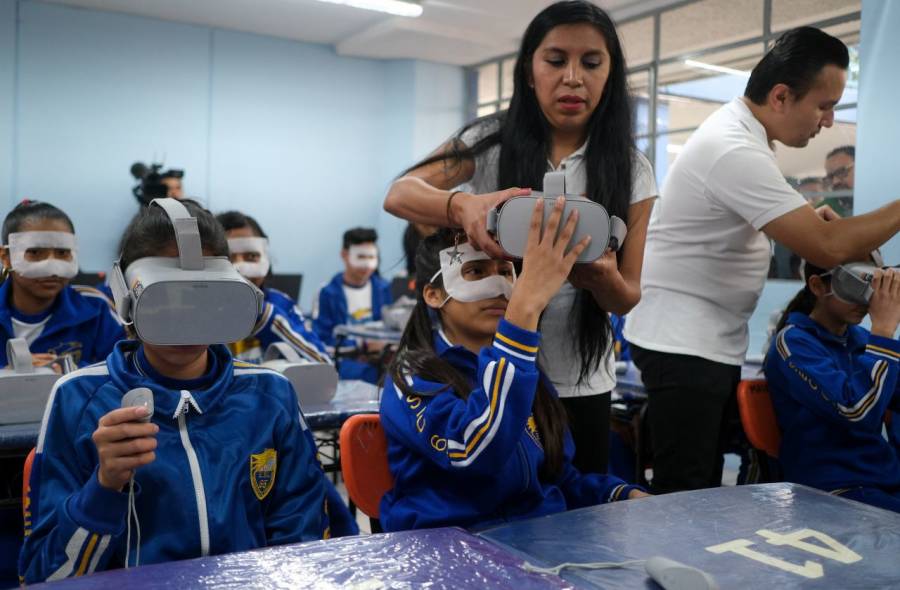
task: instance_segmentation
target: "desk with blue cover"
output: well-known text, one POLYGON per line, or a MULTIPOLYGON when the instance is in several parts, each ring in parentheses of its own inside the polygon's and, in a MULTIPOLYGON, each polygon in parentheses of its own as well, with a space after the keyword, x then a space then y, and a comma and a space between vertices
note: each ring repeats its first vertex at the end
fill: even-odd
POLYGON ((389 588, 513 588, 519 590, 572 588, 571 584, 557 577, 528 573, 520 567, 522 560, 493 544, 459 529, 444 528, 347 538, 269 548, 253 551, 105 572, 48 584, 33 585, 28 588, 114 590, 125 588, 156 589, 256 588, 315 589, 348 588, 375 590, 389 588))
POLYGON ((334 327, 334 337, 339 341, 347 338, 381 342, 388 344, 398 344, 402 336, 402 331, 387 326, 381 321, 375 321, 359 324, 342 324, 334 327))
POLYGON ((369 413, 379 413, 380 388, 364 381, 356 380, 340 380, 334 397, 328 403, 311 405, 302 407, 303 413, 310 428, 315 431, 334 429, 338 430, 350 416, 369 413))
MULTIPOLYGON (((564 562, 618 562, 660 555, 706 571, 716 579, 721 589, 839 588, 844 589, 900 588, 900 515, 792 483, 715 488, 612 503, 509 524, 482 532, 482 536, 514 552, 535 565, 552 566, 564 562), (793 541, 784 535, 797 533, 793 541)), ((632 588, 656 588, 640 566, 614 570, 563 570, 563 578, 578 586, 609 589, 632 588)))

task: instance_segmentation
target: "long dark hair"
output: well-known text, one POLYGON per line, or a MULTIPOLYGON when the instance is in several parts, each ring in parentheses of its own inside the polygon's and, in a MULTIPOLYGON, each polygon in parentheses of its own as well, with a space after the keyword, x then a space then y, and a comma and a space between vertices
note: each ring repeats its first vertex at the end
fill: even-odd
MULTIPOLYGON (((499 145, 500 151, 497 184, 498 188, 513 187, 542 188, 551 149, 551 128, 529 83, 532 60, 537 49, 548 33, 556 26, 587 23, 593 26, 604 36, 611 61, 609 75, 600 101, 587 123, 587 145, 584 164, 587 178, 587 196, 627 222, 633 179, 633 162, 636 152, 632 131, 632 104, 627 84, 625 58, 614 24, 607 13, 592 3, 582 0, 572 0, 555 3, 543 10, 531 21, 524 34, 514 71, 514 91, 508 111, 478 119, 462 129, 450 143, 449 149, 423 160, 407 171, 441 161, 451 170, 499 145), (461 139, 466 132, 475 127, 495 124, 500 128, 467 146, 461 139)), ((571 330, 575 335, 580 362, 578 383, 582 383, 596 371, 613 340, 608 314, 598 306, 590 293, 579 289, 569 319, 571 330)))
MULTIPOLYGON (((800 290, 788 304, 778 322, 776 326, 775 336, 784 328, 787 323, 789 315, 794 312, 798 312, 808 315, 813 311, 817 302, 817 298, 810 288, 809 283, 810 278, 817 275, 822 275, 827 271, 808 262, 805 262, 803 272, 804 287, 800 290)), ((826 284, 830 284, 830 276, 821 277, 826 284)))
MULTIPOLYGON (((438 320, 436 313, 425 303, 423 292, 427 284, 442 288, 442 277, 431 279, 440 268, 439 251, 453 245, 457 233, 448 229, 442 229, 422 240, 418 246, 415 260, 416 276, 416 304, 404 332, 396 354, 388 371, 395 386, 406 395, 417 395, 416 391, 406 382, 406 375, 414 375, 432 382, 445 383, 446 388, 462 399, 466 399, 474 385, 449 362, 439 357, 435 352, 433 342, 433 331, 438 320)), ((544 451, 544 461, 541 467, 541 477, 551 482, 561 476, 564 460, 564 444, 567 419, 564 408, 557 398, 550 393, 543 381, 539 380, 532 410, 544 451)))

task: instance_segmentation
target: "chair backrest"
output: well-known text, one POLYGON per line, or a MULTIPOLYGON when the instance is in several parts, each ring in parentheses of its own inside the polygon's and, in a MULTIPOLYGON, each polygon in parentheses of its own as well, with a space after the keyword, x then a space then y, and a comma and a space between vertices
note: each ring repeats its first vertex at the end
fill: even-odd
POLYGON ((767 385, 765 380, 744 380, 739 383, 737 394, 737 398, 742 425, 749 442, 756 448, 774 458, 778 457, 781 435, 777 422, 767 385))
POLYGON ((362 512, 371 518, 379 519, 379 506, 382 496, 393 487, 393 479, 389 471, 387 453, 387 441, 381 425, 380 418, 377 414, 361 414, 350 417, 343 425, 340 434, 340 452, 342 473, 350 498, 362 512))
POLYGON ((27 521, 27 508, 28 496, 30 477, 36 449, 32 448, 25 460, 23 472, 22 495, 22 504, 23 516, 26 516, 27 521))

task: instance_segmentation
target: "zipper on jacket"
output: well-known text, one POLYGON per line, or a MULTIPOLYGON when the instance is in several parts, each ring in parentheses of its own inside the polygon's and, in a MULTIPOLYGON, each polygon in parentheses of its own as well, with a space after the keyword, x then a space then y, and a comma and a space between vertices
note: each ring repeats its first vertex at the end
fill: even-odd
POLYGON ((201 556, 207 556, 209 552, 209 531, 206 498, 201 472, 198 459, 187 432, 186 417, 192 406, 198 414, 203 414, 189 391, 182 390, 180 401, 175 411, 178 423, 180 438, 188 459, 196 500, 199 524, 201 556))

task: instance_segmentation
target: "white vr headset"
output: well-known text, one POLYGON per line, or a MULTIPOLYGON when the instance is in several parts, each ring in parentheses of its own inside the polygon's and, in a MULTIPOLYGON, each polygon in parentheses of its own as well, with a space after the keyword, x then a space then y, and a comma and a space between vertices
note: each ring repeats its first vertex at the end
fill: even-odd
POLYGON ((831 276, 831 290, 835 297, 847 303, 862 305, 868 305, 873 294, 872 283, 876 270, 890 268, 884 265, 880 252, 876 251, 872 253, 873 262, 856 262, 840 265, 825 274, 831 276))
POLYGON ((336 393, 339 377, 337 371, 334 366, 326 363, 314 363, 302 358, 295 350, 283 342, 275 342, 270 345, 266 351, 262 366, 275 370, 283 374, 291 383, 296 393, 301 409, 330 402, 336 393))
POLYGON ((197 345, 237 342, 250 335, 262 310, 263 296, 261 291, 239 274, 227 257, 204 257, 197 222, 179 200, 171 198, 153 199, 150 205, 162 207, 172 222, 175 232, 178 257, 145 257, 132 262, 123 276, 118 260, 113 266, 110 281, 117 312, 125 324, 133 327, 140 340, 154 345, 197 345))
POLYGON ((601 257, 608 247, 617 251, 624 242, 627 232, 627 226, 623 220, 615 216, 610 216, 604 207, 581 195, 570 195, 565 193, 565 172, 548 172, 544 177, 543 192, 534 192, 530 195, 511 198, 489 213, 487 221, 487 230, 492 233, 506 253, 515 258, 522 258, 526 248, 531 218, 536 200, 545 197, 543 222, 545 227, 555 204, 555 197, 562 195, 566 200, 560 230, 573 210, 578 210, 579 216, 571 244, 576 244, 589 234, 593 240, 577 259, 577 263, 589 263, 601 257))
MULTIPOLYGON (((9 366, 0 371, 0 397, 3 410, 0 414, 0 425, 20 424, 37 422, 41 420, 50 393, 54 385, 61 375, 53 370, 50 366, 34 367, 28 345, 24 338, 13 338, 8 340, 6 347, 9 366)), ((74 368, 70 357, 64 356, 58 360, 64 372, 68 372, 74 368)))

